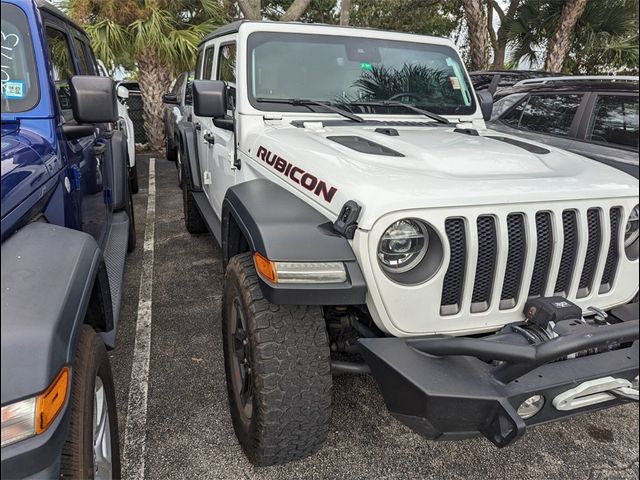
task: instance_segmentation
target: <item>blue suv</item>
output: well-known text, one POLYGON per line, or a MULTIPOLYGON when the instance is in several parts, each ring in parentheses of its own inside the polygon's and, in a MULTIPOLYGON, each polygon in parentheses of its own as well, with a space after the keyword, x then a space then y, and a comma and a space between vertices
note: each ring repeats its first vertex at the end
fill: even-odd
POLYGON ((120 478, 119 445, 113 381, 107 350, 114 347, 120 309, 125 256, 136 246, 131 194, 127 179, 126 138, 111 126, 119 119, 114 81, 98 75, 96 60, 84 31, 48 3, 25 0, 1 1, 2 52, 1 113, 1 411, 1 478, 120 478))

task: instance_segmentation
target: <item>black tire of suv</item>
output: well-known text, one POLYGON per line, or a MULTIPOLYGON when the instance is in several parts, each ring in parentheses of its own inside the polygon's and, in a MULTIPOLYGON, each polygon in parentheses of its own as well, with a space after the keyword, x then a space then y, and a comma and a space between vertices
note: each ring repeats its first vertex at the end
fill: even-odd
POLYGON ((176 148, 168 138, 166 141, 166 157, 168 161, 175 162, 176 158, 176 148))
POLYGON ((129 182, 130 190, 132 194, 137 194, 139 191, 139 186, 137 168, 137 164, 132 167, 129 167, 129 182))
POLYGON ((94 394, 96 380, 99 376, 104 387, 107 404, 111 442, 112 470, 112 478, 117 479, 121 478, 121 471, 117 414, 112 373, 106 348, 100 338, 90 326, 84 324, 81 329, 77 347, 72 375, 71 396, 69 405, 70 423, 68 436, 63 447, 61 459, 60 479, 94 478, 93 436, 94 394))
POLYGON ((183 186, 182 190, 183 196, 183 206, 185 226, 187 231, 192 234, 196 234, 205 233, 207 230, 206 225, 195 202, 191 182, 187 168, 186 162, 182 162, 182 172, 183 186))
POLYGON ((280 464, 306 457, 317 451, 326 439, 330 425, 332 380, 328 337, 321 307, 309 306, 275 305, 263 298, 251 253, 244 253, 231 258, 226 271, 223 298, 222 329, 227 387, 233 426, 242 448, 252 464, 262 466, 280 464), (252 399, 252 413, 250 417, 245 414, 232 380, 232 357, 235 351, 236 332, 232 331, 231 319, 232 309, 238 306, 246 322, 252 399))

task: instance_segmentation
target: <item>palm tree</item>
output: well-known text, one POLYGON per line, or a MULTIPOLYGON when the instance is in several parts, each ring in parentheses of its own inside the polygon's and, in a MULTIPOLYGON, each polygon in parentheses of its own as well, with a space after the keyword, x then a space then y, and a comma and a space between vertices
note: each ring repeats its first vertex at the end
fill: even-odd
POLYGON ((563 66, 565 58, 570 50, 572 35, 575 27, 587 4, 587 0, 567 0, 563 6, 555 31, 549 41, 545 63, 545 70, 551 72, 560 72, 563 66))
POLYGON ((173 77, 179 72, 192 69, 195 62, 195 53, 197 45, 203 36, 226 21, 221 2, 217 0, 135 0, 124 2, 117 0, 67 0, 66 9, 74 19, 83 25, 99 58, 111 69, 127 62, 133 62, 136 68, 143 102, 143 114, 147 136, 152 150, 162 150, 164 143, 164 136, 162 118, 162 96, 167 90, 173 77))
MULTIPOLYGON (((638 72, 638 0, 589 1, 577 21, 570 36, 569 49, 564 53, 563 64, 565 70, 577 73, 615 72, 620 70, 638 72)), ((534 64, 539 63, 546 57, 545 53, 550 47, 550 40, 558 29, 563 10, 564 3, 552 0, 523 0, 515 17, 509 24, 508 29, 509 41, 513 48, 513 58, 516 62, 525 58, 534 64)), ((554 62, 557 63, 558 50, 554 49, 554 62)))
POLYGON ((469 68, 472 70, 483 70, 487 67, 488 52, 487 48, 488 44, 487 36, 488 32, 483 4, 484 0, 462 0, 468 31, 469 43, 469 68))

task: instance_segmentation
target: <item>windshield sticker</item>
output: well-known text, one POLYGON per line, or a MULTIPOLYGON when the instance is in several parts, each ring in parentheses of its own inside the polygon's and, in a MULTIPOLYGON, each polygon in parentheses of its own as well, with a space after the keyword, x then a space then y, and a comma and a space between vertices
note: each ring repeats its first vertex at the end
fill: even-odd
POLYGON ((24 81, 2 81, 2 97, 8 99, 23 99, 25 96, 24 81))
POLYGON ((450 81, 453 89, 456 90, 460 90, 461 88, 460 82, 458 78, 456 77, 450 77, 450 81))
POLYGON ((364 70, 372 72, 373 70, 373 66, 369 63, 361 63, 361 69, 364 70))

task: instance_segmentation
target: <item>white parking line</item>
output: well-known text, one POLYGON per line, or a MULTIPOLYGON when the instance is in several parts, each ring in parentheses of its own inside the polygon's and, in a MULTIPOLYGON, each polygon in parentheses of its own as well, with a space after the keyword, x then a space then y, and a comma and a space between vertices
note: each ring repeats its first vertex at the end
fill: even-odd
POLYGON ((151 339, 152 301, 155 219, 155 158, 150 158, 148 178, 149 181, 142 264, 139 292, 139 298, 134 349, 130 383, 122 461, 122 479, 140 480, 144 479, 145 467, 145 455, 148 385, 151 339))

